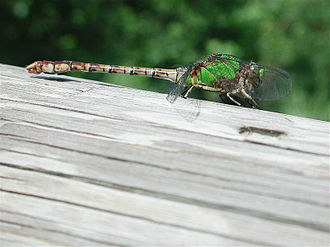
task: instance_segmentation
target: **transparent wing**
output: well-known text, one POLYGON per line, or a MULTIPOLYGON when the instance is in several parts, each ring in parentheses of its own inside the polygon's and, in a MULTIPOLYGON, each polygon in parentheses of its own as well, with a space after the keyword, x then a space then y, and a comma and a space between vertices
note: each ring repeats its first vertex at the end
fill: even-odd
POLYGON ((288 95, 291 90, 292 85, 292 81, 289 76, 287 72, 278 68, 266 66, 261 66, 259 67, 264 69, 264 74, 262 79, 261 84, 259 87, 254 89, 251 96, 255 99, 269 101, 276 100, 288 95))
POLYGON ((171 103, 174 103, 179 96, 181 96, 181 94, 185 85, 185 83, 189 74, 191 70, 191 69, 192 68, 188 69, 187 70, 179 79, 177 83, 173 84, 173 89, 172 87, 169 91, 169 93, 166 99, 171 103))
POLYGON ((201 108, 201 101, 197 99, 193 98, 187 98, 187 99, 180 97, 178 97, 175 102, 174 104, 171 104, 178 114, 186 120, 186 121, 191 122, 197 119, 200 114, 201 108))
POLYGON ((201 105, 200 101, 196 99, 192 99, 188 98, 186 99, 182 97, 182 93, 185 87, 185 83, 192 69, 193 65, 189 65, 191 66, 186 67, 186 72, 179 78, 178 83, 172 84, 174 86, 170 88, 167 98, 167 99, 171 104, 173 107, 179 114, 181 116, 186 120, 190 122, 196 120, 198 117, 200 113, 201 105))

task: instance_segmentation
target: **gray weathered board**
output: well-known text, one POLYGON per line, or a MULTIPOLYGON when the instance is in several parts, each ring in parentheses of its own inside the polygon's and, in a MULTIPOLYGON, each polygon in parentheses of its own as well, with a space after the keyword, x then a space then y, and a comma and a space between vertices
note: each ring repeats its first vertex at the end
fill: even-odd
MULTIPOLYGON (((179 112, 185 111, 182 101, 176 108, 166 101, 166 95, 65 76, 31 75, 22 68, 0 64, 0 111, 0 167, 1 191, 0 216, 0 246, 107 246, 111 245, 130 246, 179 245, 246 246, 264 245, 283 246, 329 246, 329 123, 315 120, 212 102, 201 102, 201 113, 195 121, 187 121, 179 112)), ((193 106, 193 101, 183 101, 193 106)))

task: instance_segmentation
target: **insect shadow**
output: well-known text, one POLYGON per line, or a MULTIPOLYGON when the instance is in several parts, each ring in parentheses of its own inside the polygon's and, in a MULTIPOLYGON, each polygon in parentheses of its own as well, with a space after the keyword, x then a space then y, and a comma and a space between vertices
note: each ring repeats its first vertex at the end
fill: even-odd
POLYGON ((67 82, 71 81, 80 82, 77 80, 71 79, 55 76, 31 76, 34 78, 47 80, 54 81, 63 82, 67 82))

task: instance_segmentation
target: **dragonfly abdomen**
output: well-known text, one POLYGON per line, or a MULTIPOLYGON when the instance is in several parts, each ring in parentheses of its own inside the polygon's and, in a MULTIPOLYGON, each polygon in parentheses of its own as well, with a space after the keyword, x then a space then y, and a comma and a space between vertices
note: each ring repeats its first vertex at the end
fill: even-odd
POLYGON ((88 63, 72 61, 36 61, 26 67, 29 73, 39 74, 40 73, 56 74, 70 72, 89 72, 112 73, 123 74, 144 76, 170 80, 175 83, 185 71, 180 69, 174 69, 152 68, 131 66, 107 65, 104 64, 88 63))

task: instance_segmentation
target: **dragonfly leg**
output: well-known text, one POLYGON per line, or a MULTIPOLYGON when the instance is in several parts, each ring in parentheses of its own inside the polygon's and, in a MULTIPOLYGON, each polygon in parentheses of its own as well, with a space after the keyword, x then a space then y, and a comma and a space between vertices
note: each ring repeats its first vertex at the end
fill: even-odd
POLYGON ((239 106, 242 105, 240 103, 233 98, 232 99, 231 94, 235 94, 236 92, 236 90, 232 91, 234 92, 228 92, 226 95, 230 100, 239 106))
POLYGON ((187 98, 187 97, 190 93, 194 87, 193 85, 191 86, 187 89, 187 90, 183 92, 183 98, 187 98))
POLYGON ((245 90, 246 89, 241 89, 241 93, 242 93, 244 97, 248 98, 253 104, 255 107, 258 107, 258 105, 255 101, 245 90))

